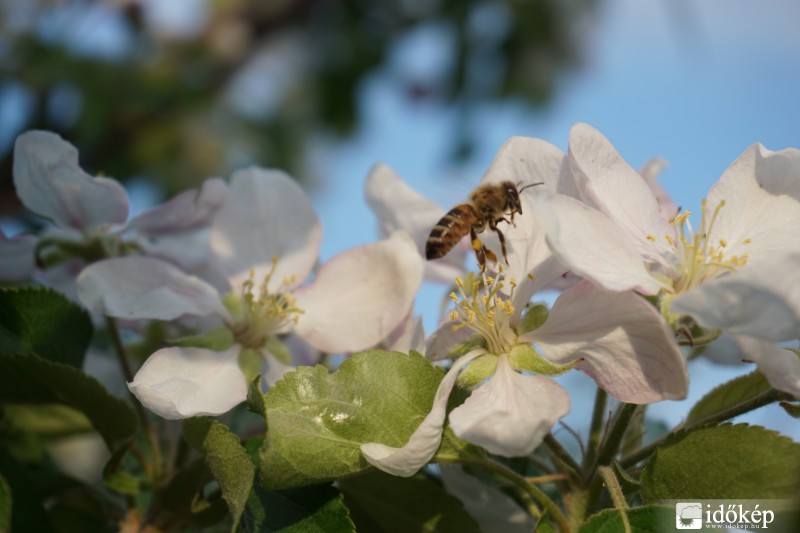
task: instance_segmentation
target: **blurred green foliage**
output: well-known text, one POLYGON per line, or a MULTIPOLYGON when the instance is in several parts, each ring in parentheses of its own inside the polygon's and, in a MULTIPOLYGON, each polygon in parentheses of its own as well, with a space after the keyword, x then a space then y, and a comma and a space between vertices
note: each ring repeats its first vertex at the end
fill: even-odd
MULTIPOLYGON (((411 99, 456 106, 465 118, 475 104, 510 97, 536 106, 548 101, 555 88, 559 73, 579 58, 581 30, 593 6, 593 0, 385 0, 377 3, 363 0, 207 0, 201 24, 192 33, 171 33, 148 16, 147 3, 136 1, 38 0, 0 3, 0 98, 6 98, 9 90, 23 91, 31 105, 18 110, 21 130, 35 128, 55 130, 79 148, 82 164, 87 171, 122 179, 139 175, 159 182, 167 195, 194 185, 210 175, 226 175, 232 168, 251 163, 281 167, 302 178, 304 152, 314 135, 348 134, 360 125, 359 89, 366 77, 382 71, 411 99), (439 69, 400 68, 392 58, 402 40, 421 28, 436 28, 449 52, 439 69), (100 25, 113 21, 112 30, 127 36, 122 54, 78 46, 100 25), (270 104, 258 109, 258 97, 229 91, 249 71, 249 89, 270 94, 270 104), (260 72, 253 65, 269 63, 274 67, 260 72), (101 12, 106 18, 87 18, 88 14, 101 12)), ((0 195, 0 213, 18 209, 10 179, 12 145, 0 146, 0 195)), ((453 156, 468 155, 471 139, 461 126, 453 135, 453 156)), ((8 116, 0 118, 0 128, 11 129, 8 116)))

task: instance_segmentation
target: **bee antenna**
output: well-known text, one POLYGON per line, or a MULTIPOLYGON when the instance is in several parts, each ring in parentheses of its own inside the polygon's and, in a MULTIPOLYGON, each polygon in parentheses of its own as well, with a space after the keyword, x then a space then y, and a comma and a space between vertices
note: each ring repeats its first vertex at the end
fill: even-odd
MULTIPOLYGON (((518 192, 520 192, 520 193, 526 189, 529 188, 539 185, 543 185, 545 183, 541 182, 536 182, 538 183, 534 183, 526 185, 520 188, 518 192)), ((521 183, 517 185, 519 186, 521 183)))

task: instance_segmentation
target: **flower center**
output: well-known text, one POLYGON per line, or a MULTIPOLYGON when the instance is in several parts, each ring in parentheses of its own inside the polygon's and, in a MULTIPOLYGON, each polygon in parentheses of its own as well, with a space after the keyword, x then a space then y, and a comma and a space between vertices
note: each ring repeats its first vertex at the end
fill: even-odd
MULTIPOLYGON (((693 231, 688 219, 691 214, 688 210, 675 216, 671 222, 678 227, 677 240, 670 237, 666 238, 675 250, 675 256, 677 260, 677 276, 673 281, 674 293, 681 293, 707 280, 718 276, 726 272, 731 272, 747 263, 747 254, 733 255, 727 252, 728 242, 723 238, 714 238, 713 233, 714 225, 721 210, 725 205, 725 200, 720 201, 709 218, 706 201, 704 198, 701 204, 701 225, 698 233, 693 231)), ((750 240, 745 238, 744 244, 748 244, 750 240)))
POLYGON ((456 282, 460 297, 454 292, 450 294, 450 299, 456 304, 454 309, 448 317, 453 321, 458 323, 452 329, 456 330, 464 327, 468 327, 486 340, 488 352, 495 354, 508 353, 517 343, 517 335, 510 323, 510 318, 514 312, 514 308, 511 304, 511 299, 516 283, 510 279, 511 290, 508 296, 503 296, 500 292, 506 284, 501 273, 494 277, 483 274, 480 279, 476 279, 474 274, 470 273, 465 283, 463 279, 457 277, 456 282))
POLYGON ((295 276, 284 278, 281 284, 275 292, 270 292, 268 288, 277 264, 277 257, 274 257, 270 270, 259 283, 255 278, 255 272, 251 271, 248 279, 242 284, 239 302, 241 306, 236 323, 233 327, 234 334, 238 342, 244 346, 252 348, 261 348, 269 337, 285 331, 289 326, 297 324, 299 316, 304 311, 297 307, 295 299, 289 290, 290 286, 297 281, 295 276))

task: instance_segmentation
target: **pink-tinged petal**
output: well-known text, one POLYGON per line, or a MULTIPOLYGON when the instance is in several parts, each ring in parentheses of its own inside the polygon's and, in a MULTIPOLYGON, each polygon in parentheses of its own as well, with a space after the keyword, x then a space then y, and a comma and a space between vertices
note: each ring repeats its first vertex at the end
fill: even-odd
POLYGON ((705 346, 702 352, 702 356, 718 364, 731 365, 741 365, 748 359, 743 348, 737 340, 743 337, 735 336, 727 332, 723 332, 719 337, 709 344, 705 346))
POLYGON ((457 345, 466 342, 477 334, 468 327, 453 328, 461 323, 449 320, 442 323, 429 337, 426 344, 426 354, 429 359, 436 360, 440 360, 448 358, 451 350, 457 345))
POLYGON ((556 422, 570 411, 571 405, 568 393, 558 384, 548 377, 523 375, 511 369, 507 356, 501 356, 498 361, 496 374, 472 393, 465 402, 451 412, 449 419, 451 428, 456 435, 482 447, 491 453, 507 457, 517 457, 530 454, 540 443, 556 422))
MULTIPOLYGON (((365 183, 365 193, 368 204, 378 218, 382 234, 387 236, 398 230, 406 231, 413 240, 420 256, 424 257, 425 244, 432 229, 445 213, 443 209, 411 188, 389 167, 380 163, 372 168, 365 183)), ((455 277, 464 274, 464 264, 468 248, 464 246, 456 246, 443 258, 426 263, 426 279, 451 283, 455 277)))
POLYGON ((551 287, 556 284, 567 274, 568 270, 555 256, 551 255, 543 260, 530 271, 530 275, 526 275, 518 283, 513 295, 512 304, 515 310, 511 318, 511 322, 512 327, 516 327, 527 304, 535 294, 546 287, 551 287))
POLYGON ((413 307, 401 322, 386 338, 386 349, 392 351, 398 351, 404 353, 414 350, 423 355, 426 353, 425 335, 421 316, 414 317, 413 307))
POLYGON ((470 362, 486 352, 478 350, 464 356, 456 361, 442 380, 436 392, 431 410, 411 436, 404 446, 397 448, 378 443, 367 443, 360 445, 361 453, 367 461, 378 469, 396 476, 409 477, 431 461, 440 445, 446 416, 447 402, 461 370, 470 362))
POLYGON ((515 533, 529 533, 534 531, 536 524, 534 519, 526 512, 520 506, 516 501, 497 488, 464 471, 460 465, 440 464, 441 481, 448 493, 457 497, 463 504, 465 509, 477 522, 481 531, 490 532, 515 533))
POLYGON ((778 253, 795 243, 800 232, 800 150, 790 149, 773 152, 758 144, 747 149, 723 174, 719 181, 710 189, 707 201, 707 218, 712 216, 720 202, 724 201, 725 205, 719 209, 710 238, 716 244, 720 238, 726 241, 725 253, 727 257, 746 254, 749 266, 772 261, 772 255, 778 253))
POLYGON ((663 219, 669 221, 679 212, 679 208, 674 202, 667 191, 661 184, 658 179, 661 172, 669 166, 667 160, 660 158, 654 158, 647 162, 639 171, 640 174, 653 193, 657 201, 663 219))
POLYGON ((33 275, 35 268, 34 252, 37 242, 36 236, 28 235, 20 235, 9 239, 0 228, 0 280, 7 281, 18 281, 26 279, 33 275))
MULTIPOLYGON (((139 244, 148 256, 156 257, 176 265, 182 269, 191 272, 195 272, 208 266, 212 256, 210 245, 211 227, 202 227, 197 229, 176 234, 167 234, 138 240, 139 244)), ((229 289, 228 281, 224 280, 223 285, 225 290, 229 289)))
POLYGON ((645 266, 645 258, 640 254, 631 238, 607 215, 575 199, 566 196, 537 193, 535 215, 555 256, 574 273, 608 289, 617 291, 636 290, 644 294, 656 294, 662 287, 662 283, 650 275, 645 266))
POLYGON ((770 341, 785 341, 800 338, 800 252, 792 252, 773 257, 773 262, 757 267, 748 266, 737 272, 705 282, 676 297, 670 307, 671 312, 690 315, 704 327, 715 329, 724 329, 734 334, 750 336, 770 341))
POLYGON ((584 281, 564 291, 552 307, 547 321, 539 328, 521 337, 525 340, 536 343, 548 360, 562 365, 583 358, 578 368, 596 381, 600 387, 619 400, 630 403, 643 404, 669 399, 679 399, 686 396, 688 384, 688 376, 684 358, 669 327, 654 307, 642 297, 632 292, 615 292, 602 289, 584 281))
POLYGON ((521 187, 536 183, 543 183, 536 187, 554 192, 558 190, 561 181, 567 173, 566 159, 564 153, 557 147, 540 139, 524 137, 513 137, 502 145, 488 169, 481 180, 481 184, 494 183, 499 183, 503 181, 510 181, 521 187))
POLYGON ((412 305, 423 276, 423 264, 410 237, 399 230, 388 239, 349 250, 334 257, 319 270, 313 283, 296 291, 297 306, 304 311, 295 329, 297 334, 319 350, 331 353, 359 351, 373 346, 385 339, 390 332, 402 322, 412 305))
POLYGON ((86 232, 114 224, 121 224, 126 221, 129 209, 127 195, 123 187, 112 179, 90 176, 79 167, 77 149, 57 135, 43 131, 31 131, 18 136, 15 145, 13 172, 17 194, 28 209, 41 216, 49 219, 62 228, 71 228, 82 232, 86 232))
POLYGON ((204 281, 189 275, 170 264, 155 258, 133 256, 106 260, 88 265, 77 278, 78 295, 83 304, 92 311, 123 319, 150 319, 171 320, 186 315, 207 315, 215 313, 228 318, 228 312, 222 304, 218 291, 204 281))
POLYGON ((232 287, 240 287, 253 270, 258 284, 273 267, 273 259, 277 257, 277 265, 268 287, 271 292, 276 290, 287 277, 296 276, 296 285, 306 279, 316 263, 322 238, 322 229, 316 212, 300 186, 286 174, 280 171, 252 167, 233 173, 229 189, 228 198, 215 217, 211 240, 211 245, 218 268, 227 275, 232 287))
POLYGON ((636 248, 647 261, 668 266, 663 257, 670 257, 673 252, 665 237, 675 237, 675 230, 662 216, 656 196, 645 181, 620 155, 610 142, 591 126, 579 123, 571 129, 568 160, 570 169, 585 202, 603 212, 624 229, 636 248))
POLYGON ((296 366, 284 364, 280 360, 264 349, 263 354, 266 361, 266 369, 263 374, 262 378, 267 387, 273 387, 283 376, 289 372, 296 370, 296 366))
POLYGON ((227 187, 224 181, 218 178, 205 180, 199 190, 195 189, 184 191, 165 203, 149 210, 134 218, 128 225, 128 229, 152 236, 180 233, 199 228, 210 223, 213 217, 223 204, 227 197, 227 187))
POLYGON ((736 340, 743 349, 747 360, 755 362, 758 368, 764 375, 773 388, 800 397, 800 355, 793 351, 784 348, 774 343, 737 335, 736 340))
POLYGON ((152 354, 136 374, 134 381, 128 384, 130 390, 146 408, 164 418, 171 420, 185 419, 194 416, 215 416, 225 413, 247 398, 247 382, 238 365, 240 346, 234 345, 226 351, 218 352, 200 348, 164 348, 152 354))

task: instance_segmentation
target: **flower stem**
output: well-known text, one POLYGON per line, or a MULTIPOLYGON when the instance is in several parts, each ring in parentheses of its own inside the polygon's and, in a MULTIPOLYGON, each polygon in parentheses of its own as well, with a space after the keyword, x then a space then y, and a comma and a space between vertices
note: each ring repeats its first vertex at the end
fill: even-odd
POLYGON ((597 452, 602 438, 602 434, 607 407, 608 394, 602 388, 597 387, 590 429, 586 455, 584 456, 583 467, 584 472, 591 468, 597 456, 597 452))
POLYGON ((594 477, 600 466, 609 466, 618 452, 625 433, 632 418, 638 409, 639 405, 623 403, 619 408, 611 424, 611 427, 592 465, 585 474, 584 479, 589 485, 589 491, 586 508, 587 512, 591 512, 595 507, 599 499, 602 488, 602 479, 594 477))
POLYGON ((549 451, 553 454, 560 464, 555 465, 561 470, 566 469, 572 478, 579 476, 580 468, 578 464, 572 456, 552 434, 553 433, 548 433, 544 438, 544 443, 547 447, 549 451))
MULTIPOLYGON (((157 435, 143 406, 133 394, 129 391, 134 407, 136 410, 143 428, 147 437, 151 453, 152 467, 153 474, 156 478, 160 476, 163 471, 163 467, 159 442, 157 435)), ((134 378, 133 372, 129 362, 125 348, 120 335, 118 326, 114 318, 106 316, 106 325, 111 337, 112 343, 126 382, 132 382, 134 378)))
POLYGON ((559 530, 563 533, 569 533, 571 530, 564 515, 558 506, 542 491, 537 487, 530 483, 523 477, 507 467, 495 461, 490 460, 472 455, 466 458, 464 457, 459 458, 458 462, 465 463, 470 463, 484 468, 504 478, 509 481, 526 494, 530 496, 535 502, 545 510, 549 516, 557 525, 559 530))
POLYGON ((774 402, 790 398, 788 394, 782 392, 774 389, 770 389, 746 401, 738 403, 721 410, 714 414, 688 425, 675 427, 672 431, 624 458, 620 462, 621 466, 626 468, 632 466, 649 457, 654 451, 659 446, 668 438, 676 432, 681 430, 690 429, 726 421, 740 415, 764 406, 774 402))

